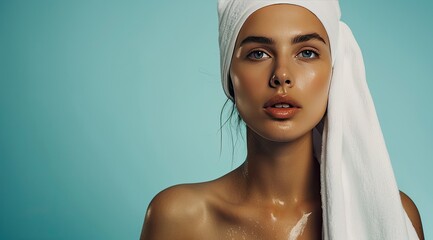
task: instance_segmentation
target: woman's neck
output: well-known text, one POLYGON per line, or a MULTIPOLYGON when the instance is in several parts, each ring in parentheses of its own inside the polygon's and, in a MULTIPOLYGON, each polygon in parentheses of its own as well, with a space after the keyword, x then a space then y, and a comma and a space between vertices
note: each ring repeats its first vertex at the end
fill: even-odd
POLYGON ((246 161, 243 167, 246 180, 246 184, 247 194, 250 200, 269 202, 269 203, 282 202, 295 205, 312 201, 320 201, 320 168, 319 163, 313 158, 313 146, 311 133, 305 135, 293 141, 283 143, 273 142, 263 138, 247 128, 247 148, 248 152, 246 161))

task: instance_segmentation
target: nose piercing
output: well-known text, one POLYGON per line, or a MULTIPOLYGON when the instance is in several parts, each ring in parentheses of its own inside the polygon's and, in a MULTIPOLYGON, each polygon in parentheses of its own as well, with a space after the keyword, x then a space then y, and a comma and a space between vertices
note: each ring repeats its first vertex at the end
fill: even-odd
MULTIPOLYGON (((271 77, 271 78, 269 82, 269 86, 273 88, 277 88, 276 87, 281 85, 281 83, 279 79, 277 78, 275 74, 271 77)), ((291 81, 289 80, 285 80, 284 83, 289 84, 287 85, 291 86, 291 81)))

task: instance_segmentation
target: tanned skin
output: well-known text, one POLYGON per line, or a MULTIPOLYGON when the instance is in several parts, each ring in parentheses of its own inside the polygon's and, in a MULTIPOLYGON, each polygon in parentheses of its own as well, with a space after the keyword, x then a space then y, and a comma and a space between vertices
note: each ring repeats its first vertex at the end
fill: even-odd
MULTIPOLYGON (((260 9, 249 16, 239 33, 233 54, 230 75, 234 90, 236 106, 247 127, 247 160, 239 167, 221 178, 209 182, 174 186, 159 193, 152 201, 147 211, 141 236, 141 240, 204 240, 244 239, 253 240, 288 240, 295 226, 302 227, 302 234, 298 234, 297 240, 322 239, 322 218, 320 188, 320 171, 318 161, 313 157, 312 130, 325 115, 332 68, 330 48, 326 30, 316 16, 302 7, 285 4, 277 4, 260 9), (296 101, 300 109, 294 116, 287 119, 275 119, 262 110, 267 101, 276 95, 287 96, 296 101), (299 42, 293 41, 296 37, 309 35, 309 40, 299 42), (309 217, 303 226, 298 223, 305 215, 309 217)), ((401 192, 402 203, 420 238, 424 239, 420 217, 417 208, 407 195, 401 192)))

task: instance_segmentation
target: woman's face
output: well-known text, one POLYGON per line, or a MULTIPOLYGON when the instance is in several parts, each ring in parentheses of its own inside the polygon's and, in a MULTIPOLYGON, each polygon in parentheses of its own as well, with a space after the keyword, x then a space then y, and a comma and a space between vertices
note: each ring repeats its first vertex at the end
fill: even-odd
POLYGON ((291 141, 310 132, 321 119, 326 110, 332 68, 330 48, 328 37, 323 25, 314 14, 302 7, 286 4, 277 4, 262 8, 250 15, 240 30, 235 46, 230 69, 230 75, 233 85, 236 106, 242 118, 249 128, 259 135, 271 141, 284 142, 291 141))

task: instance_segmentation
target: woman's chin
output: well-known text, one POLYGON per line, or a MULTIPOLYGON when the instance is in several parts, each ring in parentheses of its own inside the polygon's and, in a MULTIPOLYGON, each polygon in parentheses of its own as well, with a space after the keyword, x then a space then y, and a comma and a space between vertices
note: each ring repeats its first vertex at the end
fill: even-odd
POLYGON ((283 143, 287 143, 295 141, 300 138, 312 132, 312 127, 310 130, 309 128, 305 129, 296 128, 292 126, 277 126, 279 127, 274 127, 262 129, 253 129, 249 128, 255 133, 253 134, 259 137, 271 142, 283 143))

